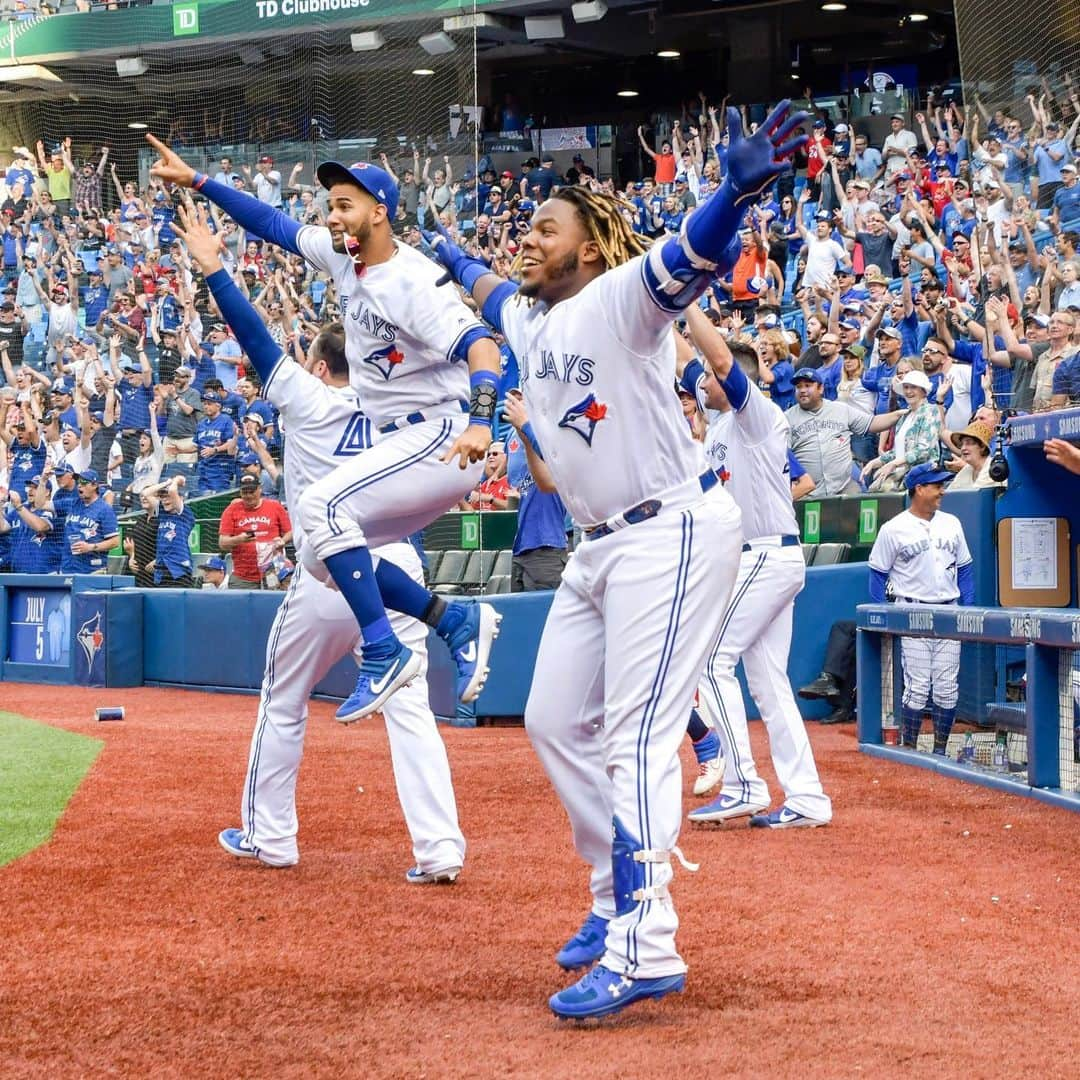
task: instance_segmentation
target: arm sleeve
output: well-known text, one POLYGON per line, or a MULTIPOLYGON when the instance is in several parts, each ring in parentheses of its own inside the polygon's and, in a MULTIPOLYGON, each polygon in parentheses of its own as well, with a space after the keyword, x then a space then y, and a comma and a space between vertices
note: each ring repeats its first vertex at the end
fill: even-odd
POLYGON ((869 594, 872 601, 876 603, 882 603, 886 602, 886 588, 888 577, 887 572, 870 567, 869 584, 869 594))
POLYGON ((269 381, 276 366, 282 357, 282 350, 273 340, 257 312, 229 276, 227 270, 221 269, 208 276, 206 282, 225 319, 233 330, 241 348, 248 355, 261 380, 265 384, 269 381))
POLYGON ((957 576, 957 582, 960 592, 960 603, 967 607, 975 603, 975 583, 973 563, 969 561, 965 564, 958 567, 957 576))
POLYGON ((245 231, 286 249, 298 255, 303 255, 297 241, 302 227, 286 214, 243 192, 239 192, 207 177, 196 190, 229 214, 245 231))
POLYGON ((503 333, 502 313, 505 303, 517 293, 517 288, 510 282, 505 282, 495 288, 485 301, 482 307, 481 313, 485 321, 499 331, 503 333))
POLYGON ((788 466, 789 478, 793 482, 806 475, 806 471, 790 449, 786 450, 788 466))

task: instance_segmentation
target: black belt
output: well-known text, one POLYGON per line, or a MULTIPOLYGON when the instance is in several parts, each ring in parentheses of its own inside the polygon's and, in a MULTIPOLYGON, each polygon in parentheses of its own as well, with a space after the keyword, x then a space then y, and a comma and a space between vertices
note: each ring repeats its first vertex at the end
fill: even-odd
MULTIPOLYGON (((787 534, 781 536, 777 546, 782 547, 792 547, 801 545, 801 541, 798 535, 787 534)), ((753 545, 759 541, 750 541, 743 544, 742 549, 743 552, 754 550, 753 545)))
MULTIPOLYGON (((379 433, 389 433, 432 419, 439 418, 430 416, 422 411, 416 411, 377 427, 379 433)), ((465 401, 458 401, 462 413, 467 413, 470 409, 465 401)))
POLYGON ((901 597, 897 596, 894 601, 902 603, 933 605, 953 605, 957 603, 956 599, 942 600, 925 600, 906 597, 901 597))
MULTIPOLYGON (((648 499, 628 509, 620 515, 628 526, 653 518, 662 510, 662 501, 658 499, 648 499)), ((584 530, 583 534, 584 540, 593 540, 607 536, 618 530, 606 522, 589 529, 584 530)), ((708 492, 718 483, 718 477, 715 471, 708 470, 698 478, 703 493, 708 492)))

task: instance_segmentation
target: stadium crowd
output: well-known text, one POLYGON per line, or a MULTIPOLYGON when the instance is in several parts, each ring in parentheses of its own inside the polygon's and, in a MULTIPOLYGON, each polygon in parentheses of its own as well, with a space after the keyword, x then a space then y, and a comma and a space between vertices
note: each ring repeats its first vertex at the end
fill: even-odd
MULTIPOLYGON (((956 473, 954 487, 993 485, 988 469, 1003 415, 1080 404, 1080 186, 1076 167, 1080 95, 1067 77, 1057 96, 1035 88, 1019 111, 927 98, 925 111, 891 117, 889 135, 874 145, 858 119, 814 105, 794 170, 748 205, 734 270, 716 281, 702 305, 730 348, 755 351, 759 384, 787 413, 794 457, 810 478, 800 489, 816 497, 864 490, 898 491, 909 468, 933 459, 956 473)), ((117 515, 132 515, 123 543, 128 568, 143 585, 192 585, 190 497, 241 490, 221 517, 219 551, 233 559, 206 572, 213 586, 258 587, 287 580, 290 526, 279 488, 284 437, 274 412, 172 227, 178 195, 151 179, 145 185, 120 174, 107 146, 16 147, 0 183, 2 293, 0 297, 0 436, 7 447, 0 478, 7 500, 0 526, 0 568, 24 572, 101 573, 120 542, 117 515)), ((399 183, 398 236, 430 254, 425 232, 439 227, 505 277, 513 277, 517 245, 539 203, 562 185, 583 184, 612 195, 634 231, 649 239, 679 232, 684 219, 716 192, 726 169, 725 103, 711 105, 704 96, 655 132, 638 128, 643 175, 628 180, 596 175, 579 154, 562 170, 548 152, 500 169, 489 156, 458 168, 449 156, 422 159, 416 149, 378 157, 399 183)), ((333 285, 294 256, 245 236, 237 224, 209 206, 227 266, 285 352, 301 362, 318 330, 339 315, 333 285)), ((462 509, 502 509, 545 497, 544 547, 558 544, 560 506, 531 473, 514 430, 527 420, 519 398, 505 394, 516 382, 516 363, 505 347, 504 421, 483 482, 462 509)), ((251 163, 218 157, 209 174, 307 224, 325 221, 325 191, 299 183, 303 165, 280 166, 264 153, 251 163)))

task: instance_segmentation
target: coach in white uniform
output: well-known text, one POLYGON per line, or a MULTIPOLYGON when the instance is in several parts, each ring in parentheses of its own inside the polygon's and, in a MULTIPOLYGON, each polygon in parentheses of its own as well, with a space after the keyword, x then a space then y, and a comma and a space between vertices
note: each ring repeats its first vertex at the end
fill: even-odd
POLYGON ((789 429, 782 411, 754 385, 758 360, 750 348, 746 357, 737 357, 697 306, 686 311, 694 341, 713 370, 710 376, 699 361, 689 363, 682 376, 683 386, 695 393, 701 406, 711 411, 705 442, 706 456, 741 509, 743 546, 735 588, 698 692, 715 718, 724 753, 724 783, 716 800, 689 812, 691 822, 717 822, 748 816, 752 826, 774 828, 813 827, 828 824, 832 815, 831 801, 822 788, 810 744, 787 674, 794 601, 805 583, 805 563, 791 497, 787 452, 789 429), (769 789, 754 765, 742 693, 734 671, 741 658, 750 690, 767 729, 774 768, 785 795, 784 804, 769 813, 769 789))
POLYGON ((563 189, 537 209, 521 246, 519 291, 441 237, 435 252, 482 305, 484 317, 500 328, 519 362, 522 390, 539 448, 571 517, 584 526, 584 538, 555 595, 541 641, 526 711, 526 729, 570 819, 575 847, 592 869, 592 910, 580 934, 602 927, 595 953, 579 962, 600 961, 582 980, 552 996, 548 1004, 559 1017, 592 1018, 684 988, 686 966, 674 945, 678 921, 668 890, 680 824, 682 785, 678 751, 698 680, 719 629, 740 560, 739 512, 691 435, 672 387, 676 363, 671 324, 738 257, 737 227, 747 204, 786 167, 785 157, 802 143, 785 101, 752 137, 743 139, 738 111, 729 109, 729 170, 723 189, 684 222, 681 234, 654 245, 645 256, 615 200, 581 185, 563 189))
MULTIPOLYGON (((223 830, 218 840, 229 853, 280 868, 299 861, 295 791, 312 689, 342 657, 361 651, 357 625, 344 598, 315 578, 299 564, 271 627, 256 727, 252 739, 241 810, 243 827, 223 830)), ((324 330, 309 351, 308 365, 302 366, 281 351, 221 265, 216 241, 205 226, 181 208, 181 235, 206 276, 208 286, 263 381, 263 396, 278 408, 288 444, 285 462, 286 500, 294 505, 298 494, 338 467, 346 443, 350 454, 367 453, 371 428, 349 383, 342 331, 324 330)), ((459 827, 447 756, 428 702, 426 673, 426 628, 414 619, 394 614, 395 630, 424 663, 416 679, 386 702, 384 712, 398 794, 412 841, 416 864, 405 876, 413 883, 455 880, 464 862, 465 842, 459 827)), ((418 583, 423 581, 418 554, 408 542, 381 547, 373 554, 403 567, 418 583)), ((300 551, 307 542, 302 529, 294 526, 295 543, 300 551)))
MULTIPOLYGON (((972 559, 959 519, 940 509, 945 484, 953 475, 931 462, 913 467, 904 478, 911 500, 909 508, 882 525, 869 557, 871 601, 885 603, 887 582, 891 586, 897 604, 974 604, 974 577, 972 559)), ((924 710, 930 698, 934 729, 934 753, 944 755, 956 714, 960 641, 905 637, 900 639, 903 677, 901 744, 916 748, 924 710)))

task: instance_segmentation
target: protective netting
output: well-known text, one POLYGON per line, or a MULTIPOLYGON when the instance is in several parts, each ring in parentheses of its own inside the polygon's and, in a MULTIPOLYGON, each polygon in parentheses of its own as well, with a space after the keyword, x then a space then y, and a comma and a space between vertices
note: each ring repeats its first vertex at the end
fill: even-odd
MULTIPOLYGON (((200 5, 204 31, 212 15, 237 32, 219 40, 180 36, 166 47, 131 47, 126 57, 81 55, 73 60, 44 60, 59 83, 6 84, 10 89, 0 95, 0 143, 34 150, 40 138, 47 155, 70 136, 72 160, 99 162, 103 145, 111 147, 104 178, 106 206, 112 199, 111 167, 115 163, 121 178, 145 182, 150 156, 142 150, 140 124, 179 147, 193 163, 209 164, 226 149, 238 171, 264 155, 273 156, 285 183, 311 184, 313 162, 341 153, 350 161, 387 155, 396 172, 413 165, 415 148, 421 170, 429 157, 432 172, 452 155, 458 173, 476 158, 476 88, 475 31, 468 29, 444 33, 442 18, 412 18, 408 0, 380 7, 378 21, 343 21, 344 0, 321 5, 305 0, 250 4, 243 0, 224 0, 216 5, 200 5), (246 10, 255 24, 245 28, 237 21, 246 10), (437 51, 435 55, 420 46, 421 38, 437 51), (281 17, 285 7, 295 19, 281 17)), ((131 19, 161 17, 159 5, 141 11, 97 9, 84 13, 62 13, 28 23, 0 24, 0 39, 17 30, 11 56, 21 60, 24 50, 62 48, 69 36, 89 37, 82 48, 108 38, 111 26, 130 32, 131 19)), ((171 18, 194 4, 173 4, 171 18)))
POLYGON ((1020 120, 1025 126, 1039 120, 1027 98, 1032 97, 1035 108, 1046 113, 1046 117, 1069 124, 1075 114, 1069 97, 1080 88, 1080 6, 1073 0, 1037 0, 1009 13, 979 0, 955 0, 956 28, 965 101, 973 103, 977 97, 990 113, 999 110, 1020 120))
POLYGON ((1061 789, 1067 791, 1080 791, 1080 651, 1062 651, 1059 660, 1059 763, 1061 789))

